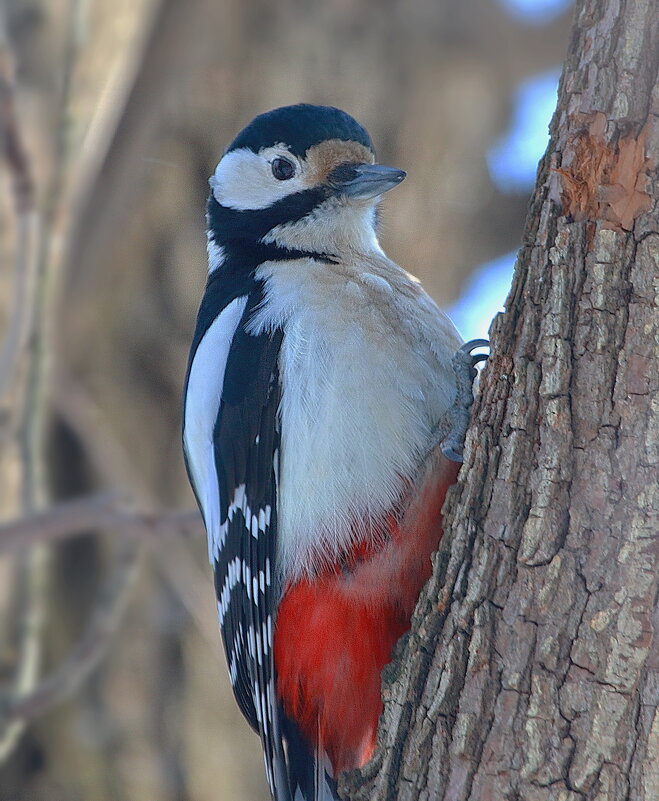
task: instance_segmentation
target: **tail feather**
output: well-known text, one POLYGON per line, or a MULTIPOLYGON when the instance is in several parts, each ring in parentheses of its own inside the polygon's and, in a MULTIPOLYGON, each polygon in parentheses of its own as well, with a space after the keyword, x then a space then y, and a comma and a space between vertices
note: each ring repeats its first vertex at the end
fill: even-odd
POLYGON ((322 749, 315 749, 301 731, 297 724, 282 712, 282 730, 286 743, 287 758, 289 774, 289 780, 293 801, 340 801, 336 781, 333 776, 331 764, 327 756, 322 749))
POLYGON ((323 747, 323 743, 320 728, 320 719, 318 722, 318 746, 315 751, 314 756, 314 767, 315 789, 316 795, 314 801, 335 801, 335 799, 339 799, 336 780, 334 779, 332 766, 329 758, 323 747))

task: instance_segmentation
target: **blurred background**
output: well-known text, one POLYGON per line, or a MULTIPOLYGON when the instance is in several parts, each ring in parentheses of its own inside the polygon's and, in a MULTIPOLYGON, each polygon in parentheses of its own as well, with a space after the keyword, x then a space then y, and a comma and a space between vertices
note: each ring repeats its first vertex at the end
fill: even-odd
POLYGON ((419 277, 467 338, 484 335, 507 293, 538 159, 544 150, 573 8, 564 0, 151 0, 4 0, 0 4, 0 108, 7 170, 0 198, 0 308, 6 339, 0 362, 0 509, 5 525, 0 534, 0 801, 258 801, 267 799, 259 743, 243 721, 231 697, 218 631, 212 585, 203 536, 148 535, 148 524, 194 508, 180 452, 181 394, 189 345, 206 274, 204 210, 209 178, 227 143, 260 111, 300 101, 337 105, 357 117, 371 132, 381 162, 407 170, 408 178, 384 203, 381 238, 388 255, 419 277), (53 515, 34 516, 77 497, 90 499, 74 527, 78 534, 48 546, 24 547, 30 536, 51 540, 53 515), (131 508, 150 514, 136 525, 131 508), (16 518, 29 521, 17 537, 16 518))

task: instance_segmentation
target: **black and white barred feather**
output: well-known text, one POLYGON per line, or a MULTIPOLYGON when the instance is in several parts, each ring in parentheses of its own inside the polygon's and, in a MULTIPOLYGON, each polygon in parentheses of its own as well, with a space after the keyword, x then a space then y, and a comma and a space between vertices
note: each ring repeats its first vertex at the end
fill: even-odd
POLYGON ((262 297, 259 284, 249 281, 227 293, 227 283, 211 273, 204 304, 201 309, 188 373, 184 430, 186 460, 208 531, 210 559, 213 567, 221 629, 233 691, 243 714, 261 737, 269 783, 277 801, 288 801, 286 766, 279 724, 272 653, 274 614, 276 601, 275 574, 277 468, 279 437, 276 421, 279 393, 277 357, 281 340, 281 330, 254 337, 245 331, 245 322, 262 297), (209 381, 215 384, 215 392, 203 392, 209 381), (249 291, 239 296, 238 288, 249 291))
MULTIPOLYGON (((275 801, 290 801, 316 797, 314 787, 321 781, 309 768, 315 761, 303 739, 280 709, 276 694, 276 679, 273 658, 273 639, 277 605, 281 589, 277 584, 276 557, 277 533, 277 489, 280 447, 278 412, 280 393, 278 359, 283 333, 280 328, 256 335, 248 333, 250 316, 263 300, 262 284, 242 272, 241 280, 231 281, 231 258, 217 271, 210 274, 195 333, 186 382, 183 437, 187 468, 206 524, 223 641, 232 688, 242 713, 261 738, 268 781, 275 801)), ((333 787, 333 780, 324 775, 322 781, 333 787)))

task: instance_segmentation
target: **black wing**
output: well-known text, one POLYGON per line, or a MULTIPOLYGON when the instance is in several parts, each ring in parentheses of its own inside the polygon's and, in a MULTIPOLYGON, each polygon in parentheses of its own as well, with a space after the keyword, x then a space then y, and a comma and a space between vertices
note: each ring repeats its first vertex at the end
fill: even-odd
POLYGON ((219 547, 215 556, 215 582, 223 637, 234 694, 243 713, 251 725, 261 736, 268 778, 275 801, 288 801, 290 797, 277 705, 272 647, 277 590, 275 584, 275 558, 277 515, 277 480, 279 453, 278 409, 280 393, 277 361, 282 338, 281 330, 254 336, 245 332, 245 323, 262 297, 258 291, 251 294, 232 342, 226 366, 220 406, 214 433, 215 460, 219 484, 220 512, 219 547))
POLYGON ((208 530, 210 558, 215 570, 215 583, 223 640, 234 694, 244 716, 261 737, 268 778, 275 801, 338 798, 333 781, 319 766, 317 755, 277 704, 272 646, 279 589, 276 585, 277 487, 280 444, 278 413, 280 397, 278 359, 283 333, 280 329, 254 336, 247 333, 245 327, 255 308, 263 301, 262 285, 251 275, 232 268, 230 262, 211 274, 200 309, 187 375, 184 409, 184 450, 188 472, 208 530))

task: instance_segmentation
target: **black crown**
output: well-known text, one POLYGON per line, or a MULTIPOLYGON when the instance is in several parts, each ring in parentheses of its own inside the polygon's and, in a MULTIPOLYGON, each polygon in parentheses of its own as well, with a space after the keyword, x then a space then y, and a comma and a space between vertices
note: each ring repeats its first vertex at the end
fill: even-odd
POLYGON ((240 148, 249 148, 255 152, 279 144, 286 144, 292 154, 302 157, 310 147, 329 139, 358 142, 374 153, 374 147, 368 132, 355 119, 345 112, 333 107, 307 104, 299 104, 278 108, 258 116, 236 137, 226 152, 240 148))

